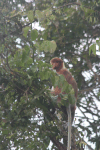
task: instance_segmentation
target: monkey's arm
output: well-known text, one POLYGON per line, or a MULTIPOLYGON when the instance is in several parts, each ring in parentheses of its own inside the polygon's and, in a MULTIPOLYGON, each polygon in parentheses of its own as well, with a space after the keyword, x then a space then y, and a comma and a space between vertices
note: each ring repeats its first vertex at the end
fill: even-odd
POLYGON ((51 91, 51 94, 58 95, 61 93, 61 89, 59 87, 58 89, 58 85, 55 89, 54 86, 51 91))

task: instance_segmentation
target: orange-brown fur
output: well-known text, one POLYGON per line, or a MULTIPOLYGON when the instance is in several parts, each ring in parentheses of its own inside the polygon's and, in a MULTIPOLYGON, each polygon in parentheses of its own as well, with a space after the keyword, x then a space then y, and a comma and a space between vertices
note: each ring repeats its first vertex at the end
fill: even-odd
MULTIPOLYGON (((50 63, 51 63, 53 67, 52 68, 56 70, 56 71, 59 75, 62 74, 63 74, 69 84, 71 84, 75 92, 75 97, 77 102, 77 97, 78 91, 77 84, 74 78, 73 78, 71 73, 65 68, 64 69, 64 64, 62 60, 60 58, 54 57, 56 58, 51 59, 50 63)), ((51 93, 55 95, 58 95, 57 103, 58 102, 62 101, 61 100, 61 99, 59 95, 61 92, 61 88, 56 87, 51 93)), ((76 107, 76 102, 75 105, 71 105, 72 120, 73 122, 76 107)), ((66 92, 62 93, 62 94, 66 94, 64 93, 66 92)))

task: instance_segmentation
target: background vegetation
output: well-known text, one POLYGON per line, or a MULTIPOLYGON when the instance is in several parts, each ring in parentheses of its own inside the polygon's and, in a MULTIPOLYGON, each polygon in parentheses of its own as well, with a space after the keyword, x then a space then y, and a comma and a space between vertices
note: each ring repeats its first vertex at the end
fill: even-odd
MULTIPOLYGON (((63 111, 60 106, 56 106, 56 98, 50 95, 50 88, 59 83, 59 78, 63 86, 66 90, 70 87, 66 87, 63 77, 56 77, 56 73, 51 70, 50 59, 54 57, 59 57, 64 60, 66 66, 70 71, 76 80, 77 82, 79 91, 75 119, 72 130, 72 150, 100 150, 100 83, 100 54, 99 50, 100 42, 100 0, 93 0, 89 1, 85 0, 35 0, 30 1, 18 0, 4 0, 0 2, 0 150, 7 150, 14 149, 18 150, 22 149, 27 150, 44 150, 48 149, 55 150, 66 150, 67 142, 67 130, 64 126, 66 116, 59 119, 56 114, 53 114, 55 109, 63 116, 63 111), (40 27, 37 31, 36 27, 38 23, 40 27)), ((71 93, 65 96, 70 97, 74 93, 71 93)), ((65 100, 63 100, 62 105, 65 104, 65 100)))

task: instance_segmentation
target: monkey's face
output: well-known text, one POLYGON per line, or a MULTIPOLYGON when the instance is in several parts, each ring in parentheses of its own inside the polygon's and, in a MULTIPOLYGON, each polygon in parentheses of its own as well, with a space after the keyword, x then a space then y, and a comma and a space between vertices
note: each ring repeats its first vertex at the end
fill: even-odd
POLYGON ((60 64, 58 63, 60 62, 55 61, 57 62, 53 62, 52 64, 53 68, 52 66, 53 69, 58 69, 60 64))
POLYGON ((57 71, 59 71, 63 66, 63 61, 60 59, 56 57, 54 58, 50 61, 50 62, 53 67, 51 67, 57 71))

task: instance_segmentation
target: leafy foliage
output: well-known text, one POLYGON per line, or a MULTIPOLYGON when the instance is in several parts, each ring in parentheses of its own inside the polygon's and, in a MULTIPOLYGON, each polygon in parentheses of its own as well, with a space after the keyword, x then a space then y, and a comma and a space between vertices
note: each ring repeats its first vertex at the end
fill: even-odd
POLYGON ((71 86, 66 83, 64 76, 58 76, 55 72, 51 70, 50 59, 54 57, 59 57, 66 62, 65 65, 68 68, 75 78, 77 82, 79 90, 76 114, 75 117, 78 122, 76 120, 72 130, 73 135, 72 138, 72 146, 71 150, 80 150, 91 149, 100 150, 100 138, 99 134, 100 126, 100 110, 99 106, 100 102, 100 53, 99 49, 100 45, 100 0, 90 0, 92 1, 82 0, 78 1, 74 0, 56 0, 58 1, 52 0, 39 0, 28 2, 23 0, 13 1, 4 0, 0 2, 0 70, 0 140, 0 150, 11 149, 26 149, 30 150, 32 149, 47 150, 45 149, 65 150, 67 146, 67 130, 66 126, 67 116, 61 106, 65 104, 67 108, 67 99, 72 103, 75 101, 74 92, 71 86), (51 87, 56 85, 61 86, 62 92, 67 90, 67 94, 61 94, 62 100, 61 104, 56 104, 57 97, 51 95, 50 92, 51 87), (87 141, 85 141, 85 132, 88 139, 92 146, 89 145, 87 141), (41 28, 35 28, 38 23, 41 28), (51 140, 52 144, 49 146, 51 140))

